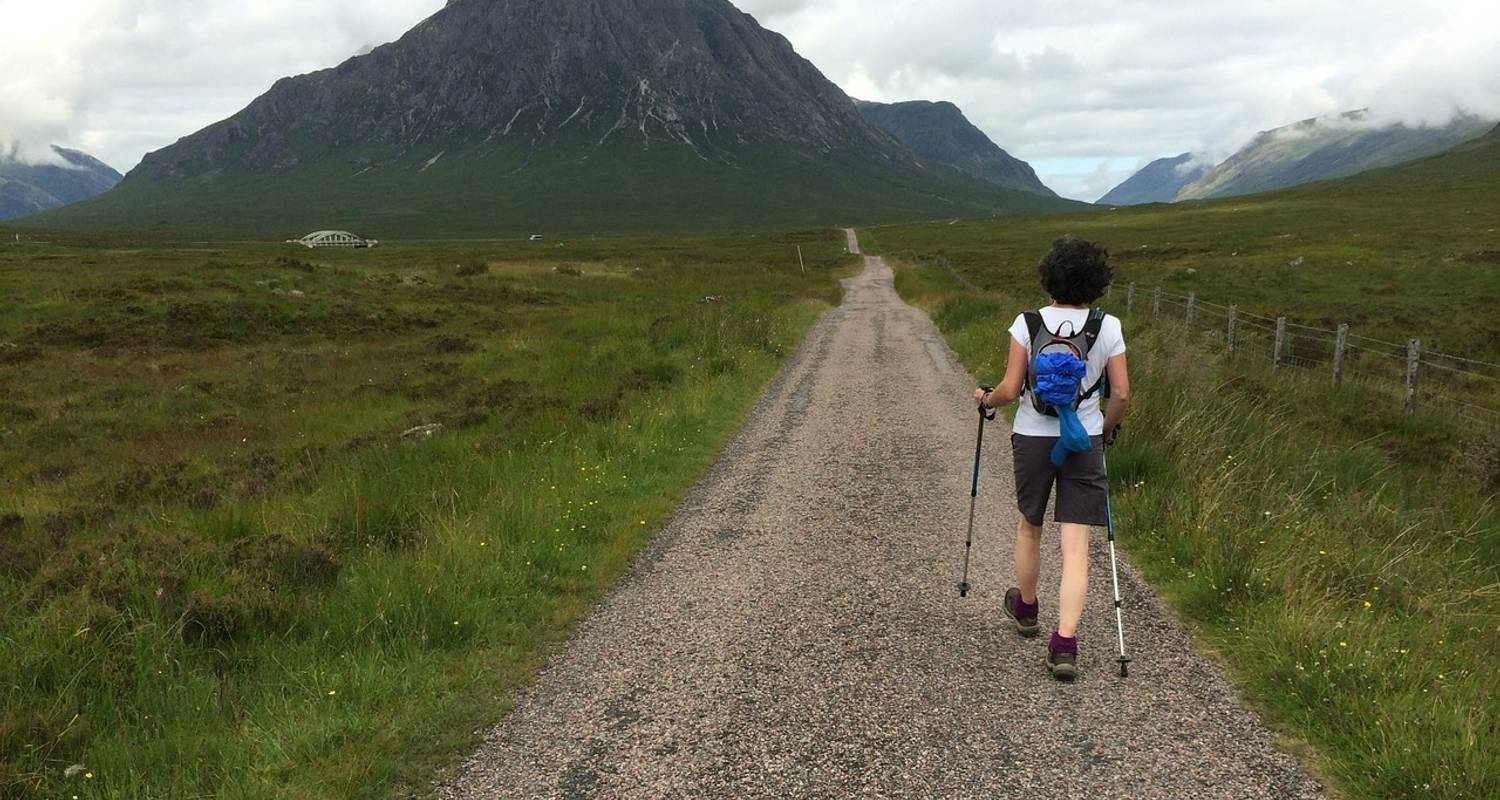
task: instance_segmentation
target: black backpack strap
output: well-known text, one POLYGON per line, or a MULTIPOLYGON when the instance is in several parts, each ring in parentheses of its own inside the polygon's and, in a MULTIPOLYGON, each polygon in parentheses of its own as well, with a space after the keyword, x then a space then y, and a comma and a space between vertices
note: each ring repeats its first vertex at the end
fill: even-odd
POLYGON ((1089 315, 1082 332, 1085 339, 1085 345, 1083 349, 1085 360, 1101 333, 1106 314, 1101 308, 1093 308, 1089 315))
MULTIPOLYGON (((1093 308, 1084 327, 1085 345, 1084 349, 1085 359, 1098 339, 1101 333, 1106 314, 1101 308, 1093 308)), ((1107 366, 1096 383, 1080 396, 1079 402, 1098 394, 1105 398, 1110 397, 1110 389, 1108 381, 1108 372, 1107 366)))
POLYGON ((1037 346, 1037 342, 1039 335, 1045 330, 1045 323, 1042 316, 1039 311, 1027 311, 1022 314, 1028 327, 1030 347, 1034 353, 1037 346))
POLYGON ((1039 339, 1045 331, 1045 322, 1039 311, 1031 310, 1022 313, 1027 326, 1029 335, 1028 350, 1027 372, 1023 387, 1022 396, 1028 396, 1034 409, 1041 413, 1046 414, 1052 410, 1038 399, 1035 393, 1035 376, 1032 368, 1032 360, 1037 352, 1039 339))

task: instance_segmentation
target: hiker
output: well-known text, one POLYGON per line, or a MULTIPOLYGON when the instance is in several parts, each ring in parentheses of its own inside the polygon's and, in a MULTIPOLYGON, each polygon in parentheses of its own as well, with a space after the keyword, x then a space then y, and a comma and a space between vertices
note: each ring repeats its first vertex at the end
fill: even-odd
POLYGON ((1050 306, 1020 314, 1009 328, 1010 348, 1005 377, 993 391, 976 390, 975 399, 982 408, 999 408, 1020 400, 1013 427, 1012 444, 1017 502, 1021 517, 1015 551, 1017 585, 1006 592, 1003 610, 1024 637, 1038 634, 1038 579, 1043 516, 1055 486, 1054 520, 1060 524, 1063 567, 1059 589, 1057 625, 1049 643, 1046 666, 1058 680, 1072 680, 1077 674, 1077 630, 1086 597, 1090 527, 1107 525, 1107 480, 1102 449, 1111 444, 1129 407, 1130 392, 1122 327, 1119 319, 1092 308, 1114 279, 1108 251, 1100 244, 1069 235, 1057 240, 1038 266, 1042 286, 1053 301, 1050 306), (1108 396, 1107 410, 1101 412, 1101 397, 1108 396))

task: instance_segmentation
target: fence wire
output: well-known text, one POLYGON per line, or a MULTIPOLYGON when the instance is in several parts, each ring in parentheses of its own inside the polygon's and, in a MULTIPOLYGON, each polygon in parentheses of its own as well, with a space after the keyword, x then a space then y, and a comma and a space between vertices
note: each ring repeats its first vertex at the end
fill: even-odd
MULTIPOLYGON (((1132 317, 1150 316, 1181 320, 1191 341, 1235 360, 1264 363, 1287 376, 1361 388, 1390 399, 1393 406, 1409 414, 1419 409, 1432 409, 1500 432, 1500 363, 1426 350, 1415 341, 1404 344, 1357 333, 1346 326, 1332 330, 1294 322, 1283 316, 1269 316, 1199 298, 1196 293, 1182 294, 1159 288, 1131 285, 1124 291, 1114 287, 1107 295, 1110 307, 1132 317)), ((964 289, 981 293, 985 291, 964 277, 944 257, 936 259, 964 289)))
POLYGON ((1411 413, 1418 409, 1432 410, 1500 431, 1500 364, 1423 349, 1416 341, 1404 344, 1358 334, 1346 328, 1332 330, 1290 321, 1284 316, 1267 316, 1165 290, 1133 286, 1126 292, 1116 291, 1111 294, 1111 305, 1132 317, 1158 317, 1180 321, 1186 326, 1189 338, 1234 359, 1264 363, 1289 375, 1361 387, 1390 400, 1393 407, 1411 413))

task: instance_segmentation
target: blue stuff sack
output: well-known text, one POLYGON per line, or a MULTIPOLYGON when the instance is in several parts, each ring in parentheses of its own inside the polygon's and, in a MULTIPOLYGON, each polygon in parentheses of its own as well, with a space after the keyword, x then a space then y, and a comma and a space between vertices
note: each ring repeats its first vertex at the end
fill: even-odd
POLYGON ((1050 457, 1055 466, 1062 467, 1070 453, 1092 450, 1092 441, 1077 415, 1074 405, 1078 399, 1087 370, 1087 364, 1071 351, 1053 351, 1036 356, 1034 364, 1035 388, 1038 398, 1054 408, 1059 419, 1060 438, 1050 457))

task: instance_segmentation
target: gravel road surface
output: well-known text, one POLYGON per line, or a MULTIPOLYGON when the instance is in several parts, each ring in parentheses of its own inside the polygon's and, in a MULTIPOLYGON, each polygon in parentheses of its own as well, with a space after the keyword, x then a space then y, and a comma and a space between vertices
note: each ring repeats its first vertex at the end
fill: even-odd
MULTIPOLYGON (((762 798, 807 797, 1041 798, 1318 798, 1320 790, 1243 706, 1219 669, 1192 651, 1186 633, 1133 572, 1122 573, 1128 642, 1136 659, 1128 679, 1117 678, 1107 552, 1102 532, 1094 543, 1090 602, 1081 631, 1080 680, 1071 686, 1054 682, 1043 668, 1045 637, 1023 641, 1002 618, 999 601, 1009 583, 1015 521, 1007 430, 1002 418, 987 429, 971 597, 957 597, 976 419, 970 396, 973 385, 927 317, 900 301, 882 259, 868 256, 861 276, 847 281, 845 302, 822 319, 758 404, 739 434, 618 589, 592 614, 480 748, 439 791, 443 798, 762 798)), ((1055 622, 1056 534, 1044 542, 1043 625, 1055 622)))

